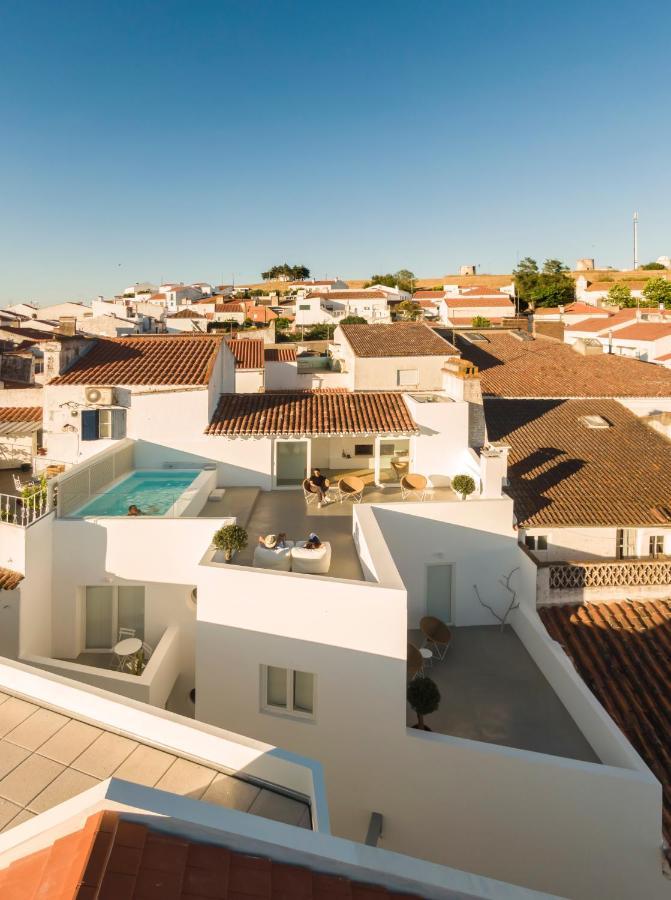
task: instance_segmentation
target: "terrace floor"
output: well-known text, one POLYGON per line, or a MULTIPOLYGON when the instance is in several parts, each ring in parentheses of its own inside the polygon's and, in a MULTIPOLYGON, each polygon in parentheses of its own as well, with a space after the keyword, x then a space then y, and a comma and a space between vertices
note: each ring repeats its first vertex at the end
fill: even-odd
POLYGON ((0 693, 0 830, 7 830, 111 777, 125 780, 301 827, 311 828, 309 805, 279 792, 218 770, 212 766, 158 748, 105 728, 76 719, 52 709, 6 693, 0 693))
MULTIPOLYGON (((436 712, 427 717, 426 723, 436 732, 468 739, 594 763, 600 761, 564 706, 513 630, 508 625, 503 632, 496 626, 451 627, 452 641, 444 661, 433 660, 424 672, 435 681, 441 693, 441 704, 436 712)), ((423 644, 420 631, 410 631, 407 639, 419 647, 423 644)), ((416 723, 416 716, 408 705, 408 726, 416 723)))

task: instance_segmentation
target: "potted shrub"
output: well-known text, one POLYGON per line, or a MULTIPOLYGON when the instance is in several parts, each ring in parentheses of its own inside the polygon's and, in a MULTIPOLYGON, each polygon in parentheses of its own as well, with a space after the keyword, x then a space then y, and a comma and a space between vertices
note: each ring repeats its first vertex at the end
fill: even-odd
POLYGON ((408 702, 417 715, 417 724, 411 727, 419 730, 432 731, 429 727, 424 724, 424 717, 436 711, 440 703, 441 696, 438 687, 432 679, 426 676, 420 675, 409 682, 407 689, 407 698, 408 702))
POLYGON ((464 500, 475 491, 475 480, 469 475, 465 474, 461 474, 454 477, 452 481, 452 487, 455 492, 460 495, 461 499, 464 500))
POLYGON ((248 540, 248 536, 247 532, 243 527, 236 524, 229 524, 219 529, 213 536, 213 543, 216 549, 224 552, 224 557, 226 562, 230 562, 235 552, 243 549, 247 546, 248 540))

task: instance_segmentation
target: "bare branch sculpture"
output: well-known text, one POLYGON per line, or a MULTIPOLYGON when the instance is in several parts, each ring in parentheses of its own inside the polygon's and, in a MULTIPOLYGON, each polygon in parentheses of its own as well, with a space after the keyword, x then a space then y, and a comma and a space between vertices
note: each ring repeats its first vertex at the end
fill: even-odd
POLYGON ((515 572, 520 568, 516 567, 507 575, 499 579, 499 583, 512 595, 510 602, 503 616, 496 612, 491 605, 483 601, 479 593, 477 585, 474 585, 474 590, 477 598, 480 604, 491 612, 492 615, 497 619, 500 624, 500 630, 503 631, 507 619, 511 612, 518 608, 520 604, 516 596, 516 590, 510 586, 511 579, 515 572))

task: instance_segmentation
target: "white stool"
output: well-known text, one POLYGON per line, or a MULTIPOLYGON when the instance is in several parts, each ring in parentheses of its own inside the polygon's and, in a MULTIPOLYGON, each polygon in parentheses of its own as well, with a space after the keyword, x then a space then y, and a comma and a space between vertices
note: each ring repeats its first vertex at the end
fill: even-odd
POLYGON ((423 664, 425 668, 432 666, 433 652, 428 647, 424 647, 419 650, 423 660, 423 664))

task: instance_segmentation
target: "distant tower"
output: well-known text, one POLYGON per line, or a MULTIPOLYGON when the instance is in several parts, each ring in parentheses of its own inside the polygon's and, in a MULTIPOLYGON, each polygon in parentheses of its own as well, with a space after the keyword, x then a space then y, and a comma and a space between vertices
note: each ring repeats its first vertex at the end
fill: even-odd
POLYGON ((638 245, 638 212, 634 212, 633 217, 633 257, 634 255, 633 266, 634 270, 637 270, 639 266, 638 245))

